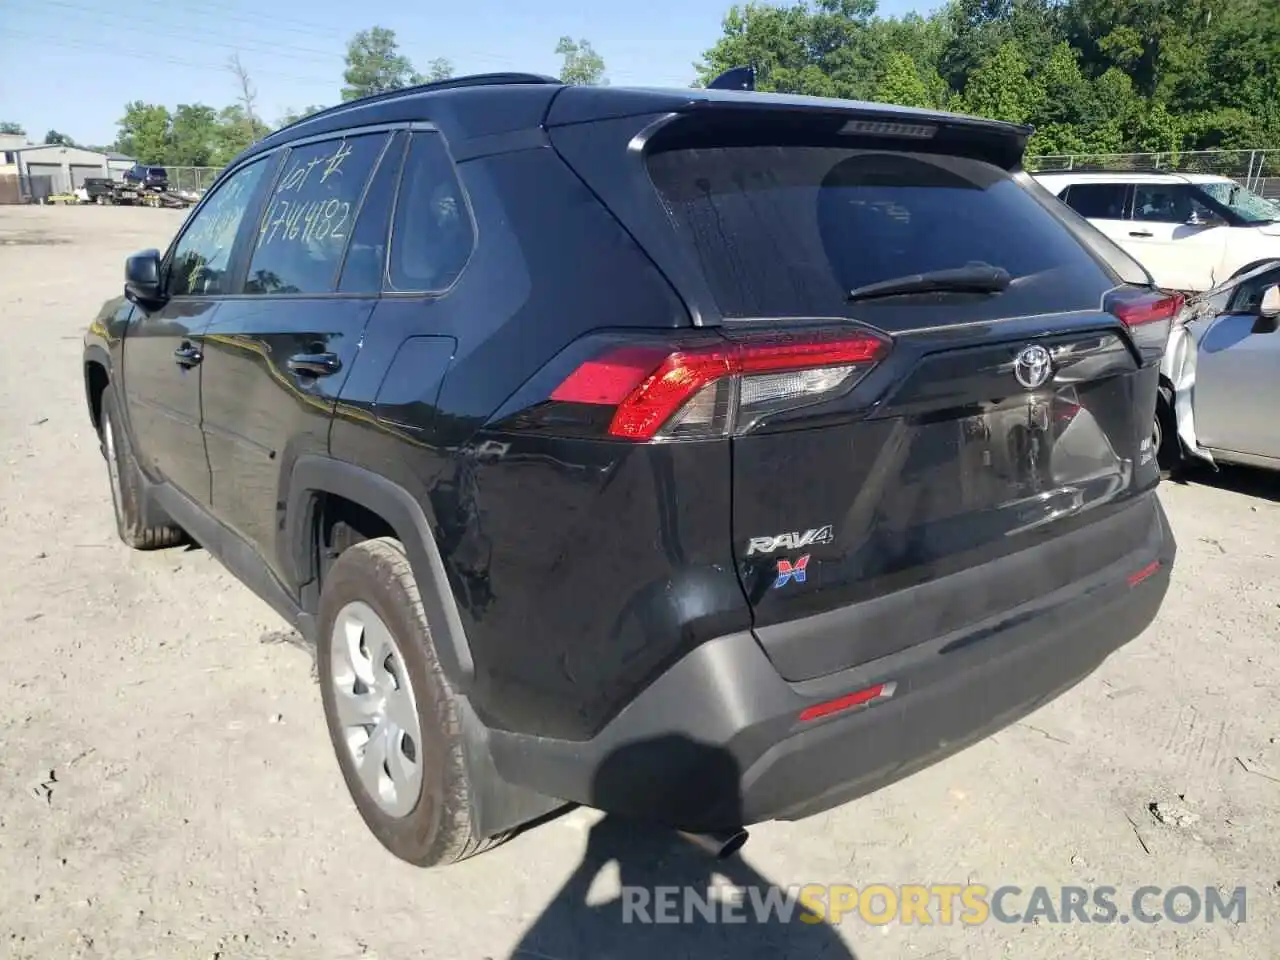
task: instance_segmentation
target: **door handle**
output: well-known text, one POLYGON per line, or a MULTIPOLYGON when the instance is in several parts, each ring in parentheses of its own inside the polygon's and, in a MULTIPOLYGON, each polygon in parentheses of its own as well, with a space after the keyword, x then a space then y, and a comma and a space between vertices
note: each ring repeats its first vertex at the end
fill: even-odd
POLYGON ((341 366, 340 358, 336 354, 330 353, 317 353, 313 354, 296 354, 287 361, 288 369, 296 374, 315 377, 332 375, 340 370, 341 366))
POLYGON ((189 343, 183 343, 179 348, 174 351, 174 356, 177 363, 184 368, 190 368, 199 364, 203 359, 201 351, 195 346, 189 343))
POLYGON ((1132 237, 1140 237, 1149 238, 1153 236, 1152 232, 1146 231, 1132 231, 1128 234, 1132 237))

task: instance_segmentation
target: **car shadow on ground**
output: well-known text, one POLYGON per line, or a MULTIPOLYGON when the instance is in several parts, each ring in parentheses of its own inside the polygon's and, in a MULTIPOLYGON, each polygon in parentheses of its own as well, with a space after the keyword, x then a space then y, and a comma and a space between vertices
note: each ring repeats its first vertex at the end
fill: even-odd
POLYGON ((1197 465, 1176 475, 1168 481, 1180 485, 1198 485, 1212 487, 1274 502, 1280 504, 1280 471, 1243 466, 1223 464, 1216 471, 1208 465, 1197 465))
MULTIPOLYGON (((510 954, 510 960, 675 960, 681 958, 748 960, 787 957, 809 960, 858 960, 831 926, 753 868, 739 852, 722 861, 679 834, 608 814, 592 826, 583 859, 510 954), (608 883, 606 897, 589 897, 592 887, 611 864, 617 867, 617 883, 608 883), (724 888, 727 882, 734 894, 712 895, 711 886, 724 888), (727 915, 723 902, 734 901, 727 915)), ((683 795, 673 800, 679 807, 716 782, 738 784, 738 764, 727 751, 674 736, 628 745, 607 758, 596 775, 593 794, 594 804, 606 809, 626 809, 648 791, 646 781, 662 758, 670 758, 669 768, 689 774, 672 792, 683 795)), ((730 826, 741 813, 741 803, 736 811, 722 809, 716 820, 730 826)))

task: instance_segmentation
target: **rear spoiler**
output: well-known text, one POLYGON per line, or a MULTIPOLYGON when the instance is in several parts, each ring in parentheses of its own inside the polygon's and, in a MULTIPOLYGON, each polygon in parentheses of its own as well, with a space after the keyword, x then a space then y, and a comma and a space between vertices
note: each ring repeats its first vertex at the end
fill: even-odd
POLYGON ((811 143, 815 134, 829 136, 833 142, 848 142, 852 137, 901 150, 906 142, 916 143, 921 151, 944 151, 979 157, 1008 170, 1019 169, 1033 127, 956 114, 876 103, 732 89, 692 89, 688 90, 599 88, 576 86, 563 89, 552 103, 545 121, 547 128, 644 115, 667 115, 673 122, 684 116, 697 119, 697 124, 670 123, 670 130, 652 140, 653 147, 679 129, 693 139, 715 136, 723 144, 726 134, 748 134, 753 130, 776 143, 779 133, 791 132, 811 143))

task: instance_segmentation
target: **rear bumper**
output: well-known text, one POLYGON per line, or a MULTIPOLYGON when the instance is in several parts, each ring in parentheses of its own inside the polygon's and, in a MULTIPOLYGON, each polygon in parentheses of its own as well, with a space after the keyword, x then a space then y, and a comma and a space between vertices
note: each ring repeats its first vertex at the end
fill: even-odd
POLYGON ((1133 507, 1149 514, 1148 532, 1123 559, 1058 592, 1023 604, 989 621, 837 673, 797 684, 785 681, 750 632, 736 633, 704 643, 667 670, 590 741, 572 742, 490 731, 490 748, 496 772, 504 779, 546 794, 643 820, 695 830, 725 828, 773 819, 800 819, 867 794, 950 755, 1022 717, 1083 679, 1116 649, 1142 632, 1154 618, 1166 592, 1177 546, 1154 493, 1133 507), (895 682, 893 697, 806 724, 797 719, 804 708, 883 682, 895 682), (1140 570, 1146 578, 1130 582, 1140 570))

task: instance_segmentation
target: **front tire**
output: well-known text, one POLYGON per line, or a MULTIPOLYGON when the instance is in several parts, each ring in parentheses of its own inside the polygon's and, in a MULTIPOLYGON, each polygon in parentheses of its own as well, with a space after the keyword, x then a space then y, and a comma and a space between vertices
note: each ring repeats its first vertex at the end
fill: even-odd
POLYGON ((185 532, 173 524, 150 526, 145 525, 141 503, 144 480, 122 425, 113 391, 109 385, 102 396, 100 422, 100 436, 102 452, 106 462, 118 535, 125 544, 134 549, 151 550, 175 546, 185 542, 185 532))
POLYGON ((317 664, 328 731, 348 789, 365 824, 385 848, 400 859, 422 867, 445 865, 479 853, 501 839, 478 837, 473 830, 472 784, 467 770, 459 706, 440 667, 413 574, 401 543, 389 537, 359 542, 343 551, 326 575, 319 606, 317 664))

